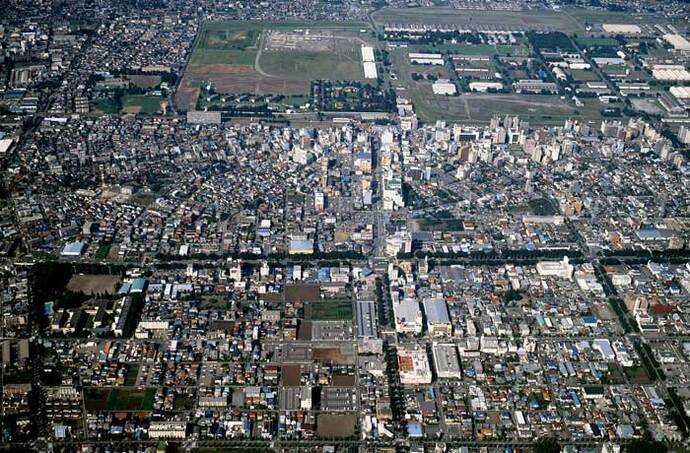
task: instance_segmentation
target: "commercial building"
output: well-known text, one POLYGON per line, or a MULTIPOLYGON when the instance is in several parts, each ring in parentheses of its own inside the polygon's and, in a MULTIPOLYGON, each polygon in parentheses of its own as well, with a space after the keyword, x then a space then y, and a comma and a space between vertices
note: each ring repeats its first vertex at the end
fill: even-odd
POLYGON ((401 383, 411 385, 430 384, 432 380, 432 375, 426 351, 420 347, 402 347, 398 349, 397 357, 401 383))
POLYGON ((450 335, 452 332, 452 326, 446 302, 442 299, 438 298, 427 298, 423 300, 424 311, 426 316, 427 328, 429 334, 433 336, 440 335, 450 335))
POLYGON ((402 333, 408 333, 417 334, 422 332, 423 322, 422 314, 417 301, 413 300, 403 301, 393 305, 393 309, 395 318, 396 331, 402 333))
POLYGON ((450 379, 455 378, 459 379, 462 378, 462 373, 456 344, 444 344, 434 343, 432 346, 432 351, 434 366, 436 373, 439 378, 450 379))
POLYGON ((471 91, 485 92, 490 89, 499 90, 503 89, 503 84, 499 82, 470 82, 469 87, 471 91))
POLYGON ((574 266, 570 264, 567 256, 565 256, 562 261, 541 261, 537 263, 536 268, 540 276, 553 276, 565 279, 571 279, 574 272, 574 266))
POLYGON ((70 242, 65 245, 61 253, 62 256, 69 256, 73 257, 77 256, 81 256, 85 248, 85 243, 82 241, 73 241, 75 242, 70 242))
POLYGON ((653 77, 658 80, 665 81, 690 81, 690 72, 687 71, 683 65, 668 65, 660 64, 658 65, 654 65, 652 72, 653 77))
POLYGON ((307 239, 290 239, 289 254, 292 255, 297 255, 312 254, 314 250, 314 244, 313 240, 307 239))
POLYGON ((157 439, 184 439, 186 436, 187 423, 183 421, 152 421, 149 427, 148 434, 150 438, 157 439))
POLYGON ((544 91, 549 92, 558 92, 558 85, 554 83, 550 82, 544 82, 541 80, 523 79, 513 84, 514 88, 517 93, 539 93, 544 91))

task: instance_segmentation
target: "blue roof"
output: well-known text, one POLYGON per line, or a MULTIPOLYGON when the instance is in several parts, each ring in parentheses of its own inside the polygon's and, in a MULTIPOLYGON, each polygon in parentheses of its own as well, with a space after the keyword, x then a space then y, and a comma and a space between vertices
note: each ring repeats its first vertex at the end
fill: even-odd
POLYGON ((131 288, 131 284, 129 283, 123 283, 118 292, 118 294, 128 294, 131 288))
POLYGON ((411 422, 407 424, 407 429, 408 435, 415 437, 421 437, 423 432, 421 424, 415 422, 411 422))
POLYGON ((65 244, 62 253, 63 255, 67 254, 68 255, 80 255, 85 247, 85 243, 82 241, 76 241, 65 244))
POLYGON ((132 282, 131 291, 136 291, 140 292, 143 291, 144 287, 146 283, 146 280, 142 278, 137 278, 132 282))

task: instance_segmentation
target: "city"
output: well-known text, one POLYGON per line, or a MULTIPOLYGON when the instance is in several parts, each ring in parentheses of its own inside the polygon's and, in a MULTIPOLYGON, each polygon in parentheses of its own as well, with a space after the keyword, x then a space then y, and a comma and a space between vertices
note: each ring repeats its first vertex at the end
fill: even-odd
POLYGON ((33 452, 593 452, 689 451, 690 423, 690 8, 683 2, 454 1, 199 1, 33 2, 5 1, 0 19, 0 301, 1 405, 0 451, 33 452))

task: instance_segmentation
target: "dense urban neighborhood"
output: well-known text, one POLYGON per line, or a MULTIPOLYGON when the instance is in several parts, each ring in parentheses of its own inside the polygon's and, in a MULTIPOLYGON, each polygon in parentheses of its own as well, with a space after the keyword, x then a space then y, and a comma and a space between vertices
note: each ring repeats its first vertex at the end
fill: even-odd
POLYGON ((690 9, 684 1, 426 0, 278 0, 270 2, 194 0, 43 1, 7 0, 0 4, 0 452, 358 452, 414 453, 527 452, 605 453, 686 451, 690 449, 690 9))

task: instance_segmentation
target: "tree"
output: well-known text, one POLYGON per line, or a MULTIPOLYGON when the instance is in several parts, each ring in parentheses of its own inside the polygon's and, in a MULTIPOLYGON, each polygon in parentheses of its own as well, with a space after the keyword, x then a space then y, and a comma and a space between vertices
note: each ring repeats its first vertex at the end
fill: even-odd
POLYGON ((668 450, 667 446, 661 442, 652 439, 648 433, 641 439, 636 439, 632 441, 626 446, 624 451, 627 453, 645 453, 649 452, 660 453, 666 453, 668 450))
POLYGON ((533 444, 532 451, 534 453, 558 453, 561 451, 561 447, 555 438, 544 438, 537 441, 533 444))

